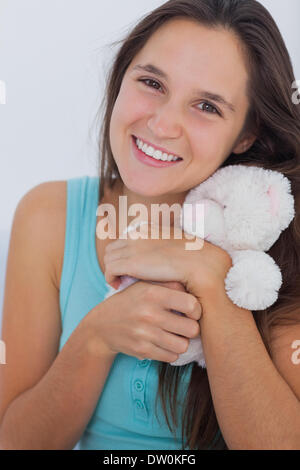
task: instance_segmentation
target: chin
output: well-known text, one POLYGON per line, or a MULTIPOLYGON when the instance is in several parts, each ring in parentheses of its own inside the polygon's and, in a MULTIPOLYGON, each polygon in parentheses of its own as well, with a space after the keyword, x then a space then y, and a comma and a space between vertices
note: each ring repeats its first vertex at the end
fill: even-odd
POLYGON ((136 184, 134 185, 126 185, 127 188, 132 192, 140 196, 149 197, 157 197, 162 195, 166 193, 164 192, 158 191, 153 190, 153 188, 149 188, 149 189, 143 185, 140 185, 136 184))
POLYGON ((160 196, 164 194, 166 194, 167 190, 165 189, 159 190, 154 188, 152 183, 149 180, 149 183, 147 184, 139 178, 135 180, 131 178, 127 178, 126 175, 121 175, 122 180, 127 189, 133 193, 146 197, 153 197, 160 196))

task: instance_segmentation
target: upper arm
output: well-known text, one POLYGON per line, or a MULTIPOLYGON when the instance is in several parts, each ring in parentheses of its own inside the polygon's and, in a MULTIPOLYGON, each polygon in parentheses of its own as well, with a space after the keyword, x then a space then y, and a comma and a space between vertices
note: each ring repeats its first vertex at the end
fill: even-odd
MULTIPOLYGON (((288 326, 282 326, 276 327, 273 332, 273 336, 271 346, 272 360, 280 374, 285 380, 300 402, 300 321, 299 324, 288 326)), ((300 310, 299 312, 299 321, 300 319, 300 310)))
POLYGON ((48 182, 42 183, 28 191, 19 202, 15 211, 11 230, 9 248, 7 260, 5 288, 3 307, 2 336, 6 350, 6 363, 0 365, 0 423, 10 403, 19 395, 26 390, 33 387, 47 371, 58 353, 59 341, 61 333, 61 322, 59 302, 59 290, 56 284, 56 271, 58 251, 61 247, 65 228, 61 223, 64 218, 65 209, 61 201, 66 187, 64 182, 48 182))

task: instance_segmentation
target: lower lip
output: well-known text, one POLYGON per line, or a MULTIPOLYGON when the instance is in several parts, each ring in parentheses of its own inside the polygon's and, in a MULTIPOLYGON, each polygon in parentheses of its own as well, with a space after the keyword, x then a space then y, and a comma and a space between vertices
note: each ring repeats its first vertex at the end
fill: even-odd
POLYGON ((158 160, 155 159, 147 155, 138 148, 136 144, 136 140, 135 137, 131 136, 132 141, 133 145, 133 152, 136 158, 143 163, 149 166, 155 167, 157 168, 168 167, 173 166, 181 162, 182 160, 173 161, 169 162, 158 160))

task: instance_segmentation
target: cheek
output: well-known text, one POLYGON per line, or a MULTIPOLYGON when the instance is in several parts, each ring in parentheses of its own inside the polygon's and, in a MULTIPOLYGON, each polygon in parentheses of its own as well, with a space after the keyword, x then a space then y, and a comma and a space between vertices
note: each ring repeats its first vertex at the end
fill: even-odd
POLYGON ((126 139, 127 129, 131 122, 132 124, 133 114, 132 97, 126 93, 124 88, 121 88, 118 96, 115 102, 112 113, 110 124, 110 142, 113 154, 117 160, 119 154, 120 154, 126 139))
POLYGON ((210 121, 204 117, 198 120, 197 126, 193 126, 192 138, 193 146, 192 152, 198 163, 209 162, 215 162, 222 158, 226 150, 229 137, 226 132, 223 126, 217 122, 212 120, 210 121))
POLYGON ((224 123, 220 122, 219 126, 216 122, 210 122, 199 119, 196 131, 194 127, 194 132, 192 141, 194 147, 190 150, 193 157, 192 161, 192 165, 188 168, 193 186, 199 184, 213 174, 226 159, 228 157, 230 147, 229 142, 231 138, 228 131, 224 127, 224 123))
POLYGON ((137 89, 131 86, 122 86, 115 104, 113 112, 112 119, 119 128, 122 127, 134 124, 138 120, 144 119, 148 116, 153 112, 154 108, 153 100, 147 98, 144 94, 140 93, 137 89))

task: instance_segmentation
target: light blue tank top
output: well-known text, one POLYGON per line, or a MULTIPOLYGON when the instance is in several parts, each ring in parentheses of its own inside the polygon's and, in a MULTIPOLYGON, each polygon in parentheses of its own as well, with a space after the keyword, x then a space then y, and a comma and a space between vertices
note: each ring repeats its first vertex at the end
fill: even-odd
MULTIPOLYGON (((187 369, 179 385, 178 394, 179 406, 177 436, 170 432, 166 422, 160 399, 158 400, 157 409, 158 421, 155 412, 155 401, 158 384, 158 360, 142 360, 120 353, 115 357, 93 414, 79 441, 79 450, 122 450, 126 449, 163 450, 181 449, 181 430, 183 402, 188 386, 193 363, 187 369)), ((96 224, 99 190, 99 177, 84 176, 67 180, 67 202, 65 244, 60 290, 60 306, 62 325, 62 334, 60 339, 59 350, 63 347, 73 331, 88 312, 105 299, 108 287, 98 261, 96 249, 96 224)))

